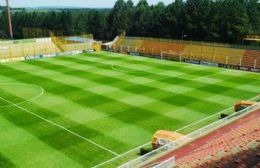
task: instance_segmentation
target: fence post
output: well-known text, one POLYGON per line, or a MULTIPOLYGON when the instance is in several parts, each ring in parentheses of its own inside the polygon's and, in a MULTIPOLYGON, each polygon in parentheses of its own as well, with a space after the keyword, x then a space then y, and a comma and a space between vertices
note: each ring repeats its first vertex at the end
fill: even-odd
POLYGON ((47 55, 47 40, 46 42, 44 38, 43 42, 44 40, 45 51, 45 55, 47 55))
POLYGON ((202 41, 201 44, 201 60, 203 58, 204 46, 202 41))
POLYGON ((255 58, 254 65, 254 69, 256 69, 257 60, 255 58))
POLYGON ((35 57, 36 55, 35 42, 34 44, 33 42, 33 53, 35 57))
MULTIPOLYGON (((9 43, 9 57, 10 59, 12 54, 11 53, 11 43, 9 43)), ((7 58, 8 58, 8 57, 7 56, 7 58)))
POLYGON ((213 48, 213 63, 215 63, 215 43, 214 41, 213 48))
POLYGON ((229 57, 227 55, 226 57, 226 64, 227 66, 228 62, 229 57))
POLYGON ((229 52, 228 43, 227 45, 227 49, 226 53, 227 51, 226 55, 228 58, 229 52))
POLYGON ((192 41, 190 41, 190 60, 192 55, 192 49, 191 51, 192 45, 192 41))
POLYGON ((22 52, 22 57, 24 57, 25 56, 24 51, 24 43, 21 44, 22 52))

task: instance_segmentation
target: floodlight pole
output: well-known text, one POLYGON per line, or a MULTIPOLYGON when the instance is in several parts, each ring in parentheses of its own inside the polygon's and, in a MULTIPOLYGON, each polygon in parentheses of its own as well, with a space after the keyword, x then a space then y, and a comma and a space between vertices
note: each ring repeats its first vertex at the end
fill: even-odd
POLYGON ((7 11, 7 15, 9 28, 9 34, 11 39, 13 39, 13 35, 12 24, 10 11, 10 7, 9 0, 6 0, 7 11))

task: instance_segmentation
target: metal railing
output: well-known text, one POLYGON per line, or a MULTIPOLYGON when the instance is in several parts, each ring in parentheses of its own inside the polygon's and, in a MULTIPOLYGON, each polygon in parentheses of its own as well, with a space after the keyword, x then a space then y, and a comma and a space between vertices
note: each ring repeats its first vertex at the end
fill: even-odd
POLYGON ((120 168, 137 168, 152 162, 164 155, 188 143, 217 129, 224 126, 241 117, 242 117, 253 110, 254 109, 259 108, 259 104, 257 103, 253 105, 246 108, 227 117, 212 123, 189 134, 182 137, 175 141, 169 143, 153 151, 133 160, 119 167, 120 168))
POLYGON ((175 163, 175 157, 171 157, 171 158, 166 160, 155 166, 152 168, 170 168, 174 167, 175 163))

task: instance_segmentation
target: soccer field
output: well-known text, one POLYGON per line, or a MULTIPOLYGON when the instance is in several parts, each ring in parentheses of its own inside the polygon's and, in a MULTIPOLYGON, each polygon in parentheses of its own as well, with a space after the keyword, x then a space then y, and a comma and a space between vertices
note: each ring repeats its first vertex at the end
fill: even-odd
POLYGON ((115 157, 127 151, 150 141, 154 132, 160 129, 175 130, 232 106, 239 99, 250 99, 257 96, 260 92, 260 74, 254 73, 202 66, 141 57, 130 56, 106 52, 92 53, 22 62, 14 62, 0 65, 0 167, 35 167, 39 168, 54 167, 92 167, 115 157))

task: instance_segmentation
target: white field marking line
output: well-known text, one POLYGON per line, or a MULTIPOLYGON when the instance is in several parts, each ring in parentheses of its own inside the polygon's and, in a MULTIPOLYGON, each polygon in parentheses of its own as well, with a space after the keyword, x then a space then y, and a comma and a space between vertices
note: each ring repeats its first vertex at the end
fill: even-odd
POLYGON ((30 114, 41 119, 42 120, 43 120, 61 129, 70 133, 75 136, 84 140, 100 148, 101 148, 106 151, 114 155, 118 156, 119 155, 115 152, 103 146, 98 144, 91 140, 83 136, 82 136, 75 132, 68 129, 63 126, 60 125, 45 118, 24 108, 16 104, 15 104, 12 102, 1 97, 0 98, 0 99, 6 102, 11 104, 16 107, 24 111, 25 112, 30 114))
MULTIPOLYGON (((223 112, 227 110, 229 110, 233 108, 233 107, 234 106, 230 107, 219 112, 213 114, 202 119, 198 121, 187 125, 179 129, 174 131, 175 132, 177 132, 185 129, 186 128, 191 127, 189 126, 195 125, 203 121, 208 119, 209 118, 214 117, 212 116, 218 115, 223 112)), ((248 100, 250 101, 260 96, 256 96, 254 97, 248 100)))
MULTIPOLYGON (((91 167, 94 168, 98 168, 98 167, 117 159, 118 158, 128 154, 129 153, 138 149, 149 144, 150 143, 151 143, 150 141, 144 144, 134 148, 128 151, 113 158, 101 163, 96 165, 97 166, 91 167)), ((207 119, 212 117, 213 116, 220 114, 222 112, 230 109, 234 107, 233 106, 228 108, 227 108, 211 115, 204 118, 200 120, 193 123, 187 125, 177 130, 171 132, 177 132, 186 128, 190 126, 194 125, 207 119)), ((254 97, 248 100, 252 100, 260 96, 255 96, 257 97, 254 97)))
POLYGON ((191 79, 193 82, 193 80, 197 80, 201 79, 212 76, 219 74, 219 73, 227 71, 228 70, 222 70, 224 71, 220 71, 212 74, 199 77, 191 79))
POLYGON ((132 153, 131 152, 136 150, 140 148, 150 144, 150 142, 148 142, 144 144, 134 148, 128 151, 113 158, 101 163, 96 165, 93 167, 91 168, 96 168, 110 162, 114 160, 116 160, 116 159, 128 154, 128 153, 132 153))
MULTIPOLYGON (((224 72, 229 70, 223 70, 209 75, 202 76, 195 78, 191 79, 183 78, 181 79, 184 79, 192 81, 201 79, 212 76, 219 74, 220 72, 224 72)), ((127 71, 121 70, 115 67, 118 66, 120 65, 118 65, 112 64, 114 65, 110 65, 112 70, 119 72, 126 73, 127 73, 127 71)), ((164 74, 163 74, 159 72, 160 73, 156 72, 158 73, 149 72, 149 73, 161 75, 166 75, 164 74)), ((180 75, 172 76, 167 75, 165 76, 174 77, 172 78, 176 77, 181 78, 180 75)), ((141 70, 136 69, 132 69, 135 70, 139 71, 141 70)), ((131 69, 133 68, 129 68, 131 69)))
MULTIPOLYGON (((118 66, 119 68, 119 65, 113 65, 115 64, 111 65, 111 69, 118 72, 124 73, 128 73, 128 71, 122 70, 121 70, 115 67, 118 66)), ((108 65, 108 64, 107 63, 107 65, 108 65)), ((124 67, 123 66, 123 68, 124 68, 124 67)))
POLYGON ((111 64, 111 69, 117 71, 119 70, 114 66, 117 66, 113 64, 112 66, 111 64))
MULTIPOLYGON (((14 104, 18 105, 22 104, 26 102, 30 102, 39 98, 44 94, 45 90, 44 91, 43 87, 40 86, 35 84, 18 83, 0 83, 0 87, 2 85, 28 85, 37 87, 41 90, 39 94, 38 95, 27 100, 21 102, 15 103, 14 104)), ((13 106, 13 105, 9 103, 11 105, 8 105, 0 106, 0 108, 9 107, 13 106)))

